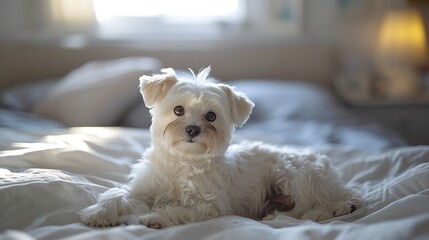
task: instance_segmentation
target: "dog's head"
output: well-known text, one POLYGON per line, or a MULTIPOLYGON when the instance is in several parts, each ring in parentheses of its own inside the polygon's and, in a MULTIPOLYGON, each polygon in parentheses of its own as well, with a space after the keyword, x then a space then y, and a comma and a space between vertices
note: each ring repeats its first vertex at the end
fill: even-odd
POLYGON ((204 69, 196 76, 185 78, 178 78, 172 68, 161 70, 163 74, 148 76, 141 76, 140 81, 140 90, 146 106, 150 109, 152 117, 151 134, 155 144, 160 144, 171 153, 175 154, 200 155, 220 155, 224 153, 230 142, 235 127, 241 127, 248 119, 254 105, 244 94, 236 91, 230 86, 216 81, 208 77, 210 71, 210 67, 204 69))

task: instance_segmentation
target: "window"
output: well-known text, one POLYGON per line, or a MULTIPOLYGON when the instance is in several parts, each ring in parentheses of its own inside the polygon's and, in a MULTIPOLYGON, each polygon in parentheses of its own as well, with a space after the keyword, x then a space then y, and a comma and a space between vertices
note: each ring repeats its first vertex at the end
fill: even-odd
POLYGON ((103 21, 117 17, 157 17, 182 19, 191 23, 196 23, 196 20, 207 19, 219 19, 231 17, 238 13, 239 4, 239 0, 182 0, 178 1, 164 0, 159 0, 155 1, 151 0, 123 0, 119 1, 115 0, 93 0, 96 15, 98 20, 103 21))
POLYGON ((110 38, 131 39, 170 38, 227 38, 232 36, 253 35, 268 35, 296 33, 301 27, 302 0, 179 0, 92 0, 99 27, 99 36, 110 38))

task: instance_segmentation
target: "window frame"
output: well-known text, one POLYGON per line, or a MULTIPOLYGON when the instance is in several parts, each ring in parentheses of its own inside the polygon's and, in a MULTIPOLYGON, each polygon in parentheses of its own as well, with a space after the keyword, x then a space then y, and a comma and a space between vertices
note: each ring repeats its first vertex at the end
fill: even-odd
POLYGON ((97 33, 96 34, 100 39, 115 40, 171 40, 175 39, 180 40, 219 40, 232 39, 269 38, 293 36, 297 36, 301 35, 303 28, 303 18, 304 0, 272 0, 268 1, 260 0, 239 0, 239 8, 236 16, 230 16, 222 19, 191 24, 175 22, 171 23, 170 19, 166 16, 152 17, 114 17, 107 21, 98 21, 97 33), (286 21, 280 16, 278 11, 281 4, 287 4, 287 2, 292 5, 294 16, 286 21))

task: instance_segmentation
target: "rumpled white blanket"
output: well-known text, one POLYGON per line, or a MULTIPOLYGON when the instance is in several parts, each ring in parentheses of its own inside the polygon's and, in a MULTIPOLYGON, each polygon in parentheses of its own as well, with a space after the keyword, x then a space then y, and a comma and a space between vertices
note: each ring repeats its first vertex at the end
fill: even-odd
POLYGON ((360 183, 366 206, 350 214, 320 223, 298 220, 287 217, 280 217, 272 221, 256 221, 236 216, 226 216, 204 222, 190 224, 159 230, 149 229, 141 225, 127 225, 109 228, 91 228, 79 223, 78 211, 96 201, 97 194, 126 182, 131 167, 150 143, 150 137, 146 130, 102 127, 98 128, 75 128, 46 132, 23 132, 4 128, 0 130, 0 239, 247 239, 429 239, 429 146, 399 148, 386 151, 343 149, 326 147, 318 149, 331 157, 340 170, 344 181, 351 183, 360 183))

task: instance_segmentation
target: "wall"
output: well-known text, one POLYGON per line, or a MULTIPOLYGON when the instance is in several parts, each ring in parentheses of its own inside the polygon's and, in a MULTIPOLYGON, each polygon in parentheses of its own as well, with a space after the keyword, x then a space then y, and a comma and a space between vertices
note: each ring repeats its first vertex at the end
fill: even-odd
POLYGON ((56 77, 61 77, 71 70, 90 60, 115 58, 131 56, 149 56, 156 57, 162 60, 165 66, 171 66, 177 68, 191 68, 197 70, 204 66, 211 65, 213 70, 212 75, 220 79, 225 80, 244 78, 265 78, 288 79, 310 81, 322 84, 328 84, 331 77, 336 68, 335 51, 329 46, 321 44, 297 43, 286 44, 282 43, 261 44, 256 43, 239 46, 228 47, 181 49, 154 49, 135 46, 112 45, 106 46, 93 46, 84 48, 70 49, 48 46, 0 45, 0 65, 2 69, 0 73, 0 89, 17 83, 28 82, 40 79, 56 77))
MULTIPOLYGON (((198 69, 204 66, 211 65, 213 69, 213 74, 221 79, 227 80, 241 78, 267 78, 294 79, 315 82, 321 84, 328 85, 340 69, 345 70, 359 68, 366 68, 372 64, 373 41, 377 30, 377 22, 382 9, 386 9, 393 2, 404 2, 400 0, 380 0, 376 1, 368 0, 355 1, 339 0, 304 0, 303 32, 301 36, 293 38, 261 39, 241 41, 226 41, 215 44, 211 41, 193 42, 164 42, 162 46, 159 42, 106 42, 102 44, 94 42, 84 42, 80 48, 63 48, 60 41, 39 43, 8 41, 0 41, 0 89, 22 82, 28 82, 40 79, 64 76, 68 72, 88 61, 96 59, 105 59, 130 56, 151 56, 159 58, 169 67, 198 69)), ((39 31, 38 26, 48 20, 34 18, 37 12, 42 13, 44 9, 34 8, 40 0, 33 0, 31 4, 22 9, 22 4, 28 4, 28 1, 18 0, 14 1, 0 0, 0 34, 4 37, 6 33, 28 34, 28 29, 39 31), (35 20, 31 24, 19 17, 20 14, 35 20), (25 29, 24 33, 16 29, 25 29)))
POLYGON ((88 61, 98 59, 105 59, 132 56, 150 56, 160 58, 165 65, 177 68, 192 68, 197 70, 204 66, 211 65, 213 69, 213 75, 224 80, 243 78, 267 78, 290 79, 315 82, 319 84, 328 85, 337 70, 337 53, 334 42, 336 8, 335 7, 336 0, 324 0, 328 4, 323 4, 318 0, 304 0, 304 8, 303 31, 300 37, 272 38, 258 37, 254 39, 211 41, 191 41, 187 42, 173 41, 158 42, 154 41, 138 42, 105 42, 101 44, 91 40, 70 48, 64 48, 61 41, 46 42, 36 38, 30 41, 25 39, 31 38, 31 31, 44 31, 40 26, 50 17, 35 18, 33 22, 24 21, 17 16, 30 13, 30 17, 44 12, 39 3, 44 0, 34 0, 33 5, 40 8, 32 8, 27 1, 19 0, 14 1, 0 0, 0 36, 7 39, 7 33, 15 33, 25 41, 17 41, 11 40, 0 42, 0 89, 19 83, 64 76, 68 72, 88 61), (9 20, 13 21, 12 25, 5 23, 9 20))

